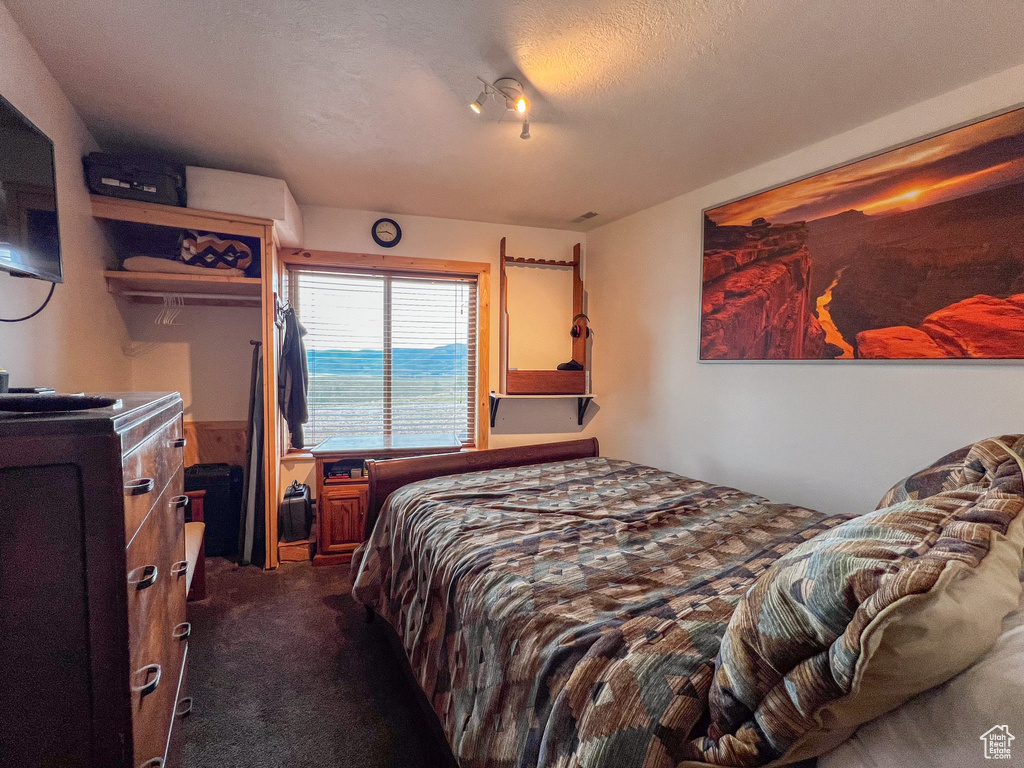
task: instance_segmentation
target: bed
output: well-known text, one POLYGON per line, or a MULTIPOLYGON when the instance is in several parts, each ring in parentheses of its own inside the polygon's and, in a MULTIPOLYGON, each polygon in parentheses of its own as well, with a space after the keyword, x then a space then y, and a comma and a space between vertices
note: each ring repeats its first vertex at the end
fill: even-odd
MULTIPOLYGON (((413 673, 461 767, 764 765, 815 756, 845 740, 856 727, 847 710, 855 688, 862 704, 872 683, 863 649, 900 634, 907 606, 946 589, 950 570, 992 578, 1011 568, 1015 588, 985 589, 996 596, 976 610, 990 626, 1018 605, 1024 478, 1020 464, 1024 438, 1007 436, 974 452, 945 456, 924 474, 938 492, 925 497, 909 477, 902 496, 864 525, 854 514, 833 516, 620 460, 599 457, 596 440, 369 464, 371 535, 353 562, 353 596, 394 628, 413 673), (984 538, 1009 542, 996 568, 984 538), (854 545, 868 529, 868 550, 854 545), (850 583, 865 592, 851 598, 850 583)), ((929 674, 956 674, 995 641, 989 627, 940 664, 927 657, 929 674)), ((856 714, 880 715, 934 682, 901 686, 886 700, 893 672, 880 672, 884 684, 856 714)), ((940 631, 965 634, 947 609, 940 631)))

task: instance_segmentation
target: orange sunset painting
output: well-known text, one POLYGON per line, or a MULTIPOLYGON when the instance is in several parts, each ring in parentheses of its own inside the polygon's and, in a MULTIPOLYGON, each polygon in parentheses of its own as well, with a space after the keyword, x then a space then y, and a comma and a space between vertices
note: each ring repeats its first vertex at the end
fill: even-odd
POLYGON ((704 222, 701 359, 971 359, 1024 358, 1024 109, 1018 109, 956 130, 705 211, 704 222))

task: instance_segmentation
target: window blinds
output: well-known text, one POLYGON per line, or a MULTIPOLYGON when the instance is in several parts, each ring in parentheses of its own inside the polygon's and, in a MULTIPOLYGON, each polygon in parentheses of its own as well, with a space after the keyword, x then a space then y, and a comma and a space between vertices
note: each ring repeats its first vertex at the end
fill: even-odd
POLYGON ((296 268, 289 273, 291 303, 307 333, 305 340, 310 381, 308 398, 310 417, 305 433, 308 447, 334 435, 457 435, 466 445, 473 445, 475 433, 476 346, 476 277, 420 277, 398 274, 296 268))

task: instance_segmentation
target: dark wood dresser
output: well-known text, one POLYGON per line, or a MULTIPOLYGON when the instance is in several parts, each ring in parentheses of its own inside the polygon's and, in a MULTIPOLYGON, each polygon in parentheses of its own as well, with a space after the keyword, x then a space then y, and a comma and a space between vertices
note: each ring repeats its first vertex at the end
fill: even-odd
POLYGON ((181 718, 191 704, 185 697, 185 670, 190 628, 185 619, 186 590, 184 528, 182 401, 178 394, 116 393, 121 405, 64 415, 0 415, 0 765, 29 767, 156 768, 181 765, 181 718))

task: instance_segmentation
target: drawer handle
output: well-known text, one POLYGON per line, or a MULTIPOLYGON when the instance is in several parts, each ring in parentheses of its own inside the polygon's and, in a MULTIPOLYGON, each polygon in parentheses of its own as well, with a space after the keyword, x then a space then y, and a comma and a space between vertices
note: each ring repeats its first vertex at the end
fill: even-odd
POLYGON ((159 571, 157 565, 145 565, 130 572, 128 576, 128 584, 134 584, 138 591, 146 589, 154 585, 157 580, 159 571))
POLYGON ((140 697, 144 697, 156 690, 160 682, 161 676, 161 665, 154 663, 145 666, 136 671, 135 675, 147 681, 140 686, 132 686, 133 691, 140 693, 140 697))
POLYGON ((172 575, 179 577, 186 574, 188 565, 188 560, 182 560, 176 562, 172 565, 171 570, 172 575))
POLYGON ((138 768, 163 768, 164 764, 164 761, 162 757, 154 757, 140 764, 138 768))
POLYGON ((172 442, 172 447, 177 448, 182 448, 186 447, 187 443, 187 438, 183 437, 176 437, 172 442))
POLYGON ((172 497, 169 502, 171 506, 174 510, 179 510, 184 508, 188 504, 189 498, 187 495, 178 495, 172 497))
POLYGON ((155 486, 155 479, 143 477, 129 482, 125 484, 125 492, 130 496, 144 495, 152 492, 155 486))
POLYGON ((180 718, 184 718, 190 715, 193 707, 193 697, 186 697, 178 702, 175 713, 180 718))
POLYGON ((190 637, 191 631, 191 624, 188 622, 183 622, 175 627, 175 628, 172 632, 172 637, 181 641, 185 641, 190 637))

